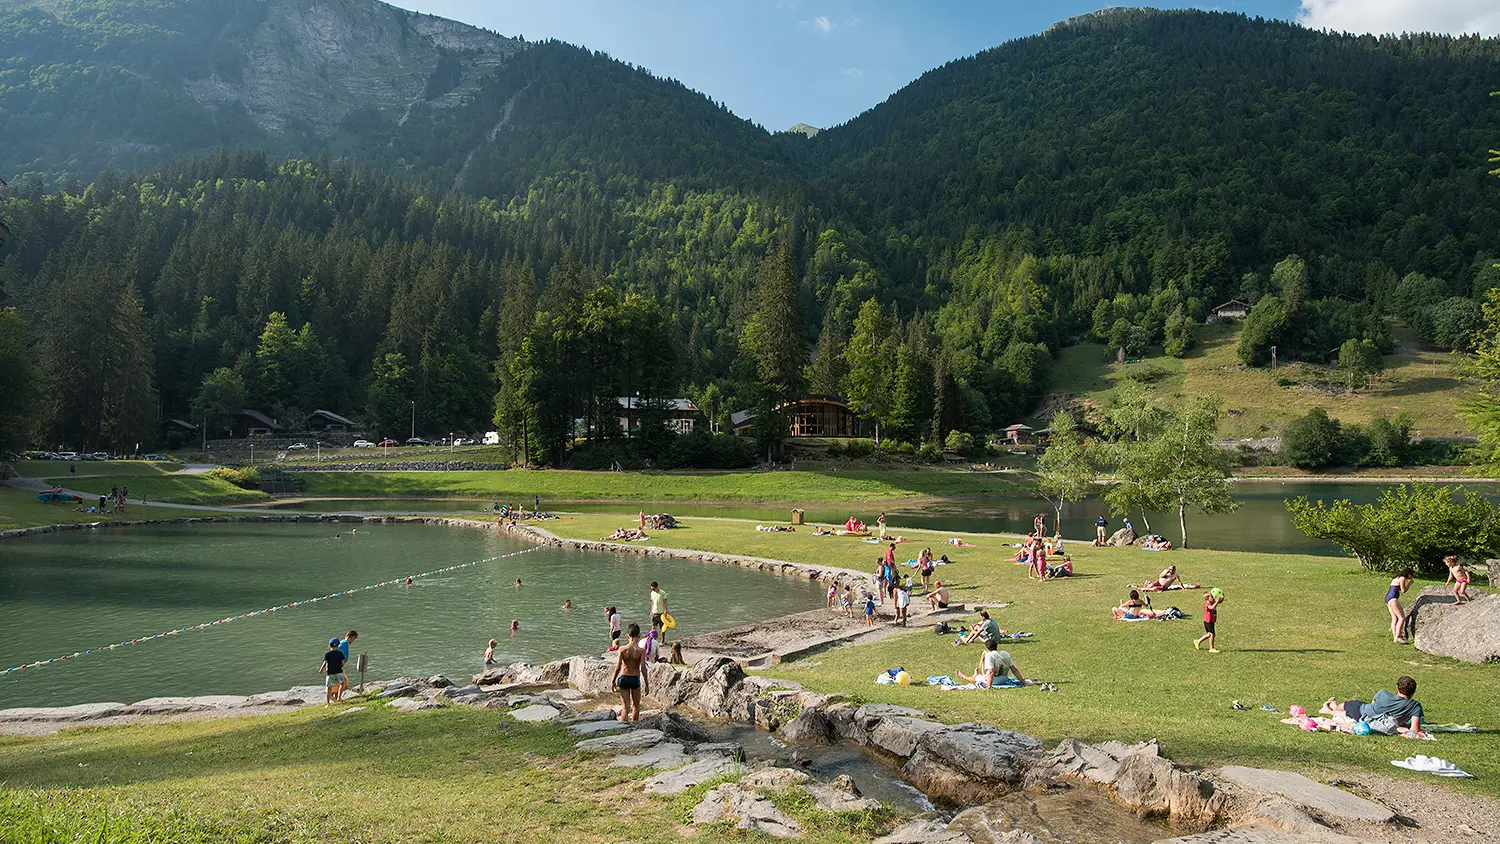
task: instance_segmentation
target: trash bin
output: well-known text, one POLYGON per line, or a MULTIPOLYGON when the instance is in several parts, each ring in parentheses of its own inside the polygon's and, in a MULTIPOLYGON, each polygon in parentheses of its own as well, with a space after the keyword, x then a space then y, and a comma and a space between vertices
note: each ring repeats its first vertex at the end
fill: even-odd
POLYGON ((799 508, 793 508, 791 512, 791 524, 796 525, 804 525, 804 510, 799 508))

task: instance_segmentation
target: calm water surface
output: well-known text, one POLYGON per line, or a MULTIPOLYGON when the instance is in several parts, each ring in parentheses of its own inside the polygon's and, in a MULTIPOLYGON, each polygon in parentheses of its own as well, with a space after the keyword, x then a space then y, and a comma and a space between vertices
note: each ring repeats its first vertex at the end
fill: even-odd
MULTIPOLYGON (((1224 550, 1333 555, 1343 553, 1332 544, 1309 538, 1292 528, 1283 501, 1300 496, 1331 501, 1346 498, 1358 504, 1373 503, 1387 486, 1377 483, 1337 483, 1297 481, 1248 481, 1235 484, 1234 493, 1241 506, 1235 513, 1219 516, 1188 515, 1189 542, 1193 547, 1224 550)), ((994 496, 919 508, 887 510, 888 522, 893 526, 964 532, 1030 532, 1035 513, 1052 510, 1037 498, 994 496)), ((621 513, 644 508, 648 512, 669 512, 680 517, 702 516, 784 522, 789 519, 789 507, 645 501, 639 502, 543 502, 543 507, 563 511, 621 513)), ((325 500, 288 505, 288 509, 363 512, 487 512, 492 503, 469 500, 426 501, 325 500)), ((1064 535, 1071 538, 1092 538, 1094 520, 1101 514, 1110 519, 1112 528, 1121 526, 1120 520, 1109 515, 1101 502, 1090 500, 1069 506, 1064 512, 1064 535)), ((872 524, 877 513, 867 504, 809 505, 805 518, 810 523, 834 524, 844 522, 852 512, 872 524)), ((1176 541, 1179 535, 1176 514, 1149 514, 1151 529, 1176 541)), ((1471 483, 1470 488, 1500 498, 1500 486, 1471 483)), ((1132 517, 1138 532, 1145 532, 1146 524, 1137 516, 1132 517)))
MULTIPOLYGON (((420 580, 410 589, 392 586, 0 676, 0 708, 105 701, 131 702, 153 696, 252 693, 320 682, 316 672, 329 638, 352 627, 361 631, 354 650, 370 654, 370 678, 445 673, 459 680, 478 670, 487 639, 497 638, 500 661, 540 661, 603 649, 608 643, 604 604, 617 604, 626 622, 648 623, 648 583, 660 580, 678 624, 676 635, 691 635, 823 605, 821 586, 729 566, 550 548, 420 580), (511 619, 520 620, 521 632, 508 634, 511 619), (576 609, 559 609, 568 597, 576 609)), ((7 541, 0 549, 0 673, 7 667, 526 548, 483 530, 414 525, 369 525, 350 535, 347 525, 220 525, 102 529, 7 541)))

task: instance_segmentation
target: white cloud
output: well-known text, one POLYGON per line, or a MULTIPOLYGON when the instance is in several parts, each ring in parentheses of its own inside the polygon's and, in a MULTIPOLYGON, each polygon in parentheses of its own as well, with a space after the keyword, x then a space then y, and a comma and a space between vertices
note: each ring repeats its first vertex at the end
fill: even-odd
POLYGON ((844 68, 840 71, 843 76, 854 78, 858 78, 863 77, 864 73, 863 68, 852 67, 844 68))
POLYGON ((1302 0, 1297 16, 1300 23, 1313 28, 1360 33, 1376 33, 1431 32, 1455 34, 1476 33, 1487 36, 1500 35, 1500 4, 1493 0, 1302 0))
POLYGON ((812 22, 813 26, 817 29, 825 33, 831 31, 834 25, 830 18, 827 15, 815 17, 812 22))

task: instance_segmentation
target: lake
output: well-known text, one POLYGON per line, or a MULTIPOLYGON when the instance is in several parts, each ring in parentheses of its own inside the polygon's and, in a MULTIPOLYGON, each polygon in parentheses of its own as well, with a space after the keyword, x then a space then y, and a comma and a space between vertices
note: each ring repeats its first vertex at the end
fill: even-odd
MULTIPOLYGON (((659 580, 678 624, 674 638, 823 606, 823 586, 740 568, 664 558, 584 552, 549 548, 415 581, 414 587, 389 586, 0 676, 0 708, 136 700, 158 696, 255 693, 320 682, 317 669, 330 637, 356 627, 361 632, 354 651, 370 654, 370 679, 445 673, 461 683, 478 670, 487 639, 499 639, 499 660, 539 662, 585 652, 601 652, 609 643, 603 605, 617 604, 625 621, 648 626, 649 582, 659 580), (520 622, 520 633, 507 633, 512 618, 520 622), (575 609, 559 608, 570 597, 575 609)), ((4 542, 0 562, 0 673, 8 667, 514 551, 528 546, 486 530, 420 525, 350 525, 319 524, 218 524, 135 527, 69 532, 4 542)))
MULTIPOLYGON (((1343 553, 1330 543, 1306 537, 1292 526, 1283 501, 1300 496, 1331 501, 1344 498, 1360 504, 1374 502, 1387 486, 1383 483, 1288 481, 1237 481, 1233 493, 1242 506, 1232 514, 1213 516, 1189 514, 1188 527, 1191 547, 1223 550, 1334 555, 1343 553)), ((1035 513, 1052 510, 1043 500, 1023 496, 994 496, 915 507, 890 506, 886 511, 890 526, 959 532, 1030 532, 1035 513)), ((543 507, 557 511, 625 513, 644 508, 648 512, 668 512, 680 517, 704 516, 784 523, 790 518, 789 507, 740 504, 653 502, 648 499, 640 502, 543 502, 543 507)), ((464 499, 415 501, 332 499, 277 506, 304 511, 351 512, 488 512, 492 503, 464 499)), ((1122 525, 1100 501, 1090 500, 1071 505, 1064 510, 1064 536, 1085 541, 1094 537, 1093 522, 1101 514, 1109 518, 1112 529, 1122 525)), ((811 504, 805 509, 807 523, 842 524, 852 513, 873 524, 878 511, 866 504, 811 504)), ((1177 542, 1179 534, 1176 514, 1150 514, 1151 529, 1177 542)), ((1471 488, 1495 498, 1500 495, 1500 488, 1492 484, 1469 484, 1471 488)), ((1138 514, 1132 517, 1138 533, 1145 533, 1145 525, 1138 514)))

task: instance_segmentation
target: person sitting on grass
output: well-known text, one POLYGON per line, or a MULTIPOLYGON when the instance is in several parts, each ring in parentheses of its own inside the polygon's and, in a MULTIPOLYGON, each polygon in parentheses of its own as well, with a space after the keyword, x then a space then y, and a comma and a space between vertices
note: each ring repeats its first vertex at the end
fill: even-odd
POLYGON ((1015 682, 1023 686, 1033 684, 1022 677, 1009 652, 998 650, 998 642, 988 641, 980 665, 973 677, 957 671, 958 677, 968 683, 972 683, 981 688, 993 688, 997 682, 1003 681, 1009 676, 1014 676, 1015 682))
POLYGON ((1131 620, 1139 618, 1151 618, 1156 616, 1150 607, 1148 599, 1143 599, 1139 591, 1132 588, 1126 600, 1122 601, 1120 605, 1112 609, 1112 614, 1116 620, 1131 620))
POLYGON ((1141 588, 1145 591, 1165 591, 1173 585, 1184 586, 1183 582, 1174 565, 1169 565, 1156 579, 1145 584, 1141 588))
POLYGON ((1423 738, 1426 734, 1422 731, 1423 705, 1414 699, 1417 686, 1415 679, 1405 675, 1398 677, 1395 694, 1383 689, 1377 692, 1371 701, 1347 700, 1341 704, 1331 697, 1324 705, 1322 712, 1333 717, 1344 716, 1356 721, 1364 721, 1376 731, 1391 734, 1399 732, 1409 738, 1423 738), (1374 729, 1384 724, 1392 725, 1390 730, 1374 729))
POLYGON ((927 602, 931 610, 944 609, 948 607, 949 597, 948 589, 941 581, 937 581, 934 588, 927 596, 927 602))
POLYGON ((1045 570, 1045 579, 1052 579, 1066 577, 1071 577, 1073 574, 1073 565, 1070 556, 1064 555, 1060 564, 1056 566, 1047 566, 1045 570))
POLYGON ((1003 634, 998 625, 990 616, 987 610, 981 610, 979 614, 981 620, 972 626, 969 633, 957 642, 961 645, 966 645, 978 641, 988 644, 999 640, 1003 634))

